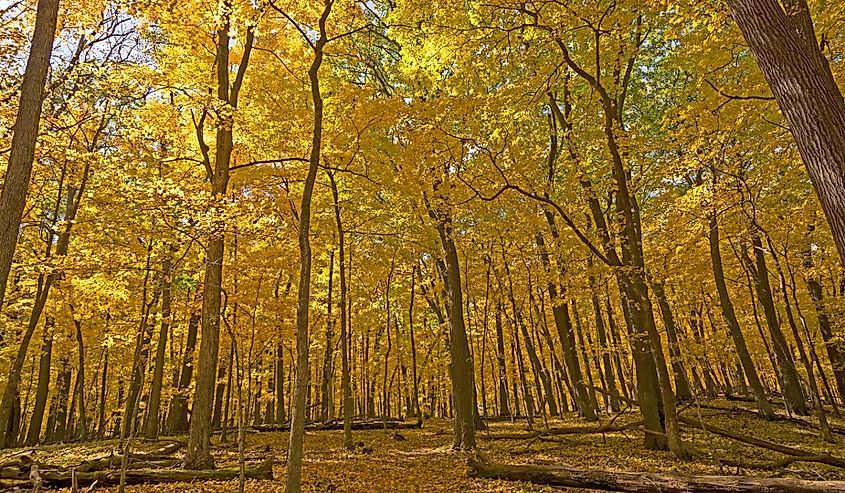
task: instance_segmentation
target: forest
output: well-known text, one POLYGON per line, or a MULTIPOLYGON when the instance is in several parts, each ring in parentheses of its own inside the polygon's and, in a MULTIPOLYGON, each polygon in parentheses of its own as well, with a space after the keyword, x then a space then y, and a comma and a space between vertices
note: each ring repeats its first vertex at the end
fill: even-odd
POLYGON ((845 2, 817 0, 0 0, 0 491, 480 492, 617 491, 629 492, 845 492, 845 98, 845 2))

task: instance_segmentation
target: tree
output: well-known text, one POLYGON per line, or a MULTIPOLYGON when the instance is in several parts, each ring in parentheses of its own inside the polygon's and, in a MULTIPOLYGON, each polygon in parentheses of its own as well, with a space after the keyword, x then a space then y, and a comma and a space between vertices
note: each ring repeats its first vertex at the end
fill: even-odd
MULTIPOLYGON (((196 391, 190 428, 190 436, 184 464, 187 469, 206 469, 214 466, 210 451, 211 422, 216 384, 225 239, 225 224, 219 220, 208 240, 203 296, 202 317, 202 328, 196 380, 196 391)), ((247 28, 243 53, 235 77, 230 86, 230 29, 231 3, 224 2, 222 16, 216 32, 216 66, 218 118, 213 169, 208 149, 204 141, 202 124, 207 114, 205 109, 197 124, 197 137, 212 190, 214 204, 212 208, 221 206, 228 189, 233 142, 234 113, 248 64, 254 40, 252 27, 247 28)))
MULTIPOLYGON (((7 283, 19 235, 19 228, 26 201, 32 169, 42 110, 42 105, 58 18, 59 0, 38 0, 36 20, 19 99, 17 115, 15 121, 7 171, 0 196, 0 312, 2 312, 7 283)), ((8 420, 8 412, 5 407, 0 407, 0 426, 8 420)))
POLYGON ((727 0, 732 13, 759 65, 788 123, 828 221, 840 258, 841 265, 845 266, 845 171, 845 100, 832 74, 830 66, 817 40, 807 0, 787 0, 781 3, 776 0, 727 0))

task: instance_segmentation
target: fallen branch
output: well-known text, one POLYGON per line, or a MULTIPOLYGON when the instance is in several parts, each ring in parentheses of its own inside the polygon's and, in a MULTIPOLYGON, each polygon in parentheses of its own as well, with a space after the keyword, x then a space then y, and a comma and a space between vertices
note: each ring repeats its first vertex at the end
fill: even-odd
POLYGON ((771 471, 782 469, 796 462, 821 462, 825 457, 821 455, 816 455, 812 456, 787 456, 781 459, 770 462, 763 462, 755 461, 747 462, 728 459, 718 459, 719 464, 723 466, 734 467, 742 469, 751 469, 771 471))
POLYGON ((527 482, 552 486, 582 488, 635 493, 826 493, 845 492, 845 481, 815 481, 787 478, 761 478, 741 476, 694 476, 671 473, 641 473, 601 470, 578 469, 560 465, 549 466, 492 464, 471 458, 468 462, 469 469, 468 474, 473 477, 527 482))
MULTIPOLYGON (((353 421, 351 424, 352 430, 369 430, 392 429, 418 429, 422 428, 422 421, 408 422, 396 420, 388 421, 353 421)), ((327 422, 317 422, 306 425, 306 430, 318 431, 339 430, 345 429, 342 421, 334 420, 327 422)), ((280 424, 260 424, 252 426, 252 429, 263 432, 286 431, 290 431, 290 423, 280 424)))
POLYGON ((751 445, 781 453, 788 456, 797 457, 804 462, 814 462, 821 463, 841 468, 845 466, 845 458, 836 457, 829 454, 815 454, 796 448, 745 435, 742 435, 710 425, 691 417, 678 415, 679 422, 727 438, 751 445))
POLYGON ((611 423, 596 426, 586 427, 565 427, 553 428, 522 433, 504 433, 479 435, 480 438, 490 440, 514 440, 531 439, 552 436, 579 434, 599 434, 625 431, 638 428, 642 425, 643 420, 638 420, 622 425, 615 425, 611 423))
MULTIPOLYGON (((236 468, 209 470, 163 469, 156 468, 142 469, 131 469, 126 471, 126 484, 132 484, 204 481, 208 480, 219 481, 233 480, 239 477, 240 469, 236 468)), ((95 482, 99 485, 113 485, 119 483, 121 471, 117 470, 106 470, 89 472, 76 472, 77 481, 81 484, 90 484, 95 482)), ((43 485, 53 487, 65 487, 71 485, 74 467, 65 470, 43 469, 37 469, 43 485)), ((246 478, 251 479, 269 480, 273 479, 272 467, 273 463, 271 458, 253 467, 247 467, 244 471, 246 478)), ((25 473, 17 469, 2 469, 0 473, 0 479, 8 480, 29 481, 29 470, 25 473)))

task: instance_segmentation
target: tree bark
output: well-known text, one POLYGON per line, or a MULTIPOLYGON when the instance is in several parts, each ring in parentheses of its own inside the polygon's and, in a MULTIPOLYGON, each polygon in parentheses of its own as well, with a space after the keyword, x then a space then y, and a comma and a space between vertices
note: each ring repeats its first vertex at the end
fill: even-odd
POLYGON ((502 320, 502 304, 500 294, 496 300, 495 325, 496 330, 497 346, 498 378, 499 394, 499 416, 511 416, 511 411, 509 407, 507 383, 507 373, 502 320))
MULTIPOLYGON (((202 320, 202 337, 200 343, 194 400, 193 404, 189 438, 184 464, 185 469, 200 469, 213 468, 214 464, 210 451, 211 424, 215 393, 219 344, 220 318, 225 238, 225 226, 221 220, 215 220, 214 230, 209 236, 205 265, 205 277, 203 285, 202 320)), ((197 132, 203 153, 205 165, 211 182, 213 201, 223 200, 227 192, 233 143, 234 112, 238 103, 238 96, 249 60, 254 38, 253 30, 248 27, 243 55, 238 66, 236 77, 231 87, 229 82, 230 16, 231 3, 226 1, 224 7, 221 24, 216 33, 216 56, 217 96, 219 103, 228 107, 231 112, 221 112, 216 132, 216 147, 213 170, 208 157, 208 148, 202 139, 202 129, 198 127, 197 132)))
POLYGON ((469 475, 473 477, 519 481, 553 486, 637 493, 802 493, 845 492, 845 481, 814 481, 786 478, 761 478, 741 476, 692 476, 673 473, 636 473, 619 471, 578 469, 565 466, 514 465, 492 464, 469 459, 469 475))
MULTIPOLYGON (((352 438, 352 425, 353 404, 351 392, 350 363, 350 340, 348 332, 348 325, 347 302, 348 292, 346 266, 345 235, 342 220, 337 183, 333 173, 328 172, 332 191, 335 222, 338 238, 338 257, 340 282, 339 286, 340 292, 339 300, 340 320, 341 372, 341 385, 344 440, 344 447, 348 450, 354 449, 352 438)), ((414 341, 413 324, 411 327, 412 352, 414 341)), ((414 363, 414 377, 416 390, 416 367, 414 363)), ((415 354, 412 354, 416 363, 415 354)))
POLYGON ((78 435, 83 441, 87 441, 88 437, 88 426, 86 409, 85 388, 85 381, 84 377, 85 371, 85 358, 84 341, 82 331, 82 325, 81 321, 74 319, 75 330, 78 352, 77 395, 79 418, 79 428, 80 432, 78 435))
POLYGON ((170 402, 167 423, 167 430, 169 434, 177 434, 186 432, 189 428, 187 408, 188 398, 188 388, 192 379, 193 371, 193 363, 200 316, 200 312, 194 312, 189 316, 187 338, 182 357, 182 363, 175 395, 170 402))
POLYGON ((464 322, 459 260, 454 238, 454 232, 451 220, 448 214, 434 213, 438 220, 437 227, 445 257, 445 273, 444 277, 449 325, 449 334, 452 374, 452 393, 455 411, 453 448, 463 450, 475 449, 475 419, 477 412, 475 408, 473 363, 470 351, 464 322))
POLYGON ((157 347, 148 405, 145 435, 147 439, 156 439, 159 433, 161 392, 163 380, 165 355, 171 314, 171 288, 172 284, 171 271, 172 261, 168 255, 162 263, 162 291, 161 318, 159 336, 157 347))
MULTIPOLYGON (((56 30, 59 6, 59 0, 38 0, 34 31, 23 79, 13 132, 8 165, 0 197, 0 311, 2 311, 7 283, 19 235, 19 228, 25 206, 35 153, 36 142, 38 134, 45 88, 56 30)), ((8 418, 0 415, 0 425, 4 424, 8 418)), ((6 439, 0 439, 0 447, 5 444, 6 439)))
POLYGON ((763 306, 765 318, 768 326, 781 372, 783 384, 781 389, 785 401, 793 413, 804 416, 808 414, 806 402, 790 348, 781 329, 779 318, 774 303, 763 246, 759 235, 755 233, 752 238, 755 261, 755 267, 754 272, 758 297, 763 306))
POLYGON ((804 269, 809 271, 805 276, 805 281, 818 318, 818 325, 833 372, 840 396, 845 396, 845 349, 839 339, 834 337, 831 319, 826 308, 823 290, 817 276, 810 270, 814 267, 811 247, 807 246, 802 255, 804 269))
MULTIPOLYGON (((598 417, 586 386, 578 359, 568 305, 563 292, 558 293, 558 284, 551 279, 548 284, 548 291, 555 323, 563 351, 564 362, 579 412, 587 421, 596 421, 598 417)), ((552 275, 551 261, 542 236, 538 234, 534 239, 540 251, 540 255, 547 274, 552 275)), ((550 212, 545 212, 545 217, 555 239, 559 238, 559 232, 555 224, 554 217, 550 212)))
POLYGON ((726 0, 733 15, 771 88, 773 94, 788 123, 828 221, 840 258, 841 265, 845 266, 845 100, 832 74, 830 66, 821 49, 815 33, 808 5, 806 0, 789 0, 781 3, 776 0, 726 0))
POLYGON ((310 240, 312 195, 322 151, 323 105, 319 77, 319 71, 324 55, 323 51, 328 39, 326 31, 326 23, 333 5, 333 0, 325 0, 324 8, 318 23, 318 36, 313 46, 313 59, 308 72, 313 108, 313 129, 308 171, 306 178, 300 207, 299 230, 300 276, 298 286, 296 329, 296 362, 291 424, 288 453, 288 470, 286 488, 287 493, 299 493, 301 489, 301 474, 303 457, 305 417, 309 378, 309 323, 311 266, 312 256, 310 240))
POLYGON ((682 356, 677 334, 677 329, 671 309, 665 294, 665 288, 663 282, 654 283, 653 288, 667 333, 671 363, 675 377, 676 397, 680 402, 690 402, 693 398, 689 382, 684 368, 682 356))
POLYGON ((52 350, 55 321, 54 317, 48 316, 45 321, 42 338, 42 343, 41 354, 39 362, 38 383, 35 402, 25 443, 27 445, 34 445, 39 443, 44 413, 48 397, 51 369, 52 350))
POLYGON ((708 217, 709 227, 709 242, 711 262, 714 278, 720 301, 721 311, 726 322, 746 378, 748 382, 757 407, 763 419, 771 420, 775 417, 773 409, 766 399, 766 396, 753 361, 749 353, 732 304, 725 280, 719 243, 719 234, 718 225, 715 214, 711 213, 708 217))

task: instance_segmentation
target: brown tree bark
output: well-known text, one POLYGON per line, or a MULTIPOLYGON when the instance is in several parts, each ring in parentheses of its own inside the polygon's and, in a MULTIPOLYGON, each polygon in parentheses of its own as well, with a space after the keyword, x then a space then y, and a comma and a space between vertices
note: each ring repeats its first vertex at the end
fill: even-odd
MULTIPOLYGON (((0 405, 0 430, 8 430, 14 432, 0 433, 0 448, 8 446, 17 440, 17 428, 12 425, 15 407, 18 397, 21 374, 32 337, 47 303, 52 286, 61 279, 62 273, 60 269, 55 269, 46 275, 41 274, 38 279, 37 289, 27 326, 19 343, 16 356, 12 363, 0 405)), ((64 228, 57 236, 51 233, 48 237, 47 258, 51 257, 51 249, 55 238, 55 256, 61 257, 67 255, 70 243, 71 233, 88 178, 90 169, 87 163, 83 170, 79 187, 69 187, 65 197, 64 228)), ((55 212, 54 218, 58 216, 55 212)))
POLYGON ((761 478, 741 476, 693 476, 671 473, 643 473, 603 470, 578 469, 561 465, 548 466, 544 465, 510 465, 486 463, 471 459, 469 463, 469 474, 473 477, 519 481, 553 486, 637 493, 802 493, 845 492, 845 481, 815 481, 786 478, 761 478))
POLYGON ((455 411, 453 448, 463 450, 471 450, 475 448, 475 419, 477 412, 475 408, 474 376, 473 363, 470 351, 464 322, 459 259, 454 239, 451 219, 445 212, 432 212, 437 222, 437 228, 445 258, 445 276, 444 276, 449 326, 449 340, 451 359, 452 393, 455 411))
MULTIPOLYGON (((0 197, 0 311, 2 311, 7 283, 19 235, 19 228, 27 198, 28 188, 32 170, 46 84, 57 24, 59 0, 38 0, 34 30, 26 67, 24 74, 13 133, 8 165, 0 197)), ((0 411, 0 426, 8 419, 5 415, 8 411, 0 411)), ((4 445, 6 439, 0 439, 0 446, 4 445)))
MULTIPOLYGON (((352 439, 352 423, 353 403, 351 393, 350 362, 350 340, 348 332, 347 300, 348 294, 346 266, 345 237, 342 220, 337 183, 333 173, 328 172, 332 191, 335 222, 338 238, 338 255, 340 282, 339 286, 340 292, 339 300, 340 318, 341 373, 341 389, 344 438, 344 447, 348 450, 352 450, 354 446, 352 439)), ((413 307, 413 285, 410 312, 412 355, 414 363, 413 371, 415 394, 417 394, 416 357, 414 352, 413 307)), ((417 400, 417 410, 419 415, 419 404, 417 400)), ((412 271, 412 282, 414 274, 412 271)))
POLYGON ((817 40, 807 0, 726 0, 736 21, 768 82, 774 96, 788 123, 828 221, 843 266, 845 266, 845 101, 817 40))
MULTIPOLYGON (((212 468, 214 464, 210 452, 211 424, 215 393, 219 344, 221 299, 222 288, 225 236, 225 225, 216 220, 214 231, 209 236, 205 265, 205 277, 203 285, 202 328, 194 398, 189 438, 184 465, 185 469, 199 469, 212 468)), ((231 2, 223 2, 224 10, 220 26, 216 33, 216 55, 217 99, 225 108, 233 110, 237 108, 239 94, 254 41, 254 34, 251 28, 247 29, 244 51, 231 87, 229 74, 230 24, 229 19, 231 2)), ((197 135, 207 173, 212 186, 213 201, 222 201, 227 192, 233 143, 234 114, 221 111, 218 117, 221 121, 217 123, 214 169, 211 165, 208 148, 203 139, 201 126, 197 126, 197 135)))
POLYGON ((665 288, 663 282, 657 282, 653 284, 653 290, 655 294, 667 334, 667 338, 669 343, 669 350, 675 381, 675 387, 676 398, 681 402, 690 402, 693 398, 689 380, 686 374, 683 363, 683 358, 677 334, 677 329, 672 311, 665 294, 665 288))
POLYGON ((509 405, 507 383, 507 374, 502 317, 502 305, 501 296, 497 296, 496 301, 495 323, 497 344, 496 357, 497 355, 498 381, 499 391, 498 395, 499 399, 499 416, 511 416, 511 411, 509 405))
POLYGON ((171 276, 172 260, 168 255, 162 263, 162 273, 161 318, 156 354, 147 411, 147 420, 145 430, 145 437, 149 439, 156 439, 159 433, 161 392, 163 381, 165 355, 171 316, 171 294, 172 280, 171 276))
POLYGON ((287 493, 299 493, 301 489, 301 475, 303 456, 305 418, 309 379, 309 323, 311 266, 312 256, 310 239, 312 198, 314 185, 321 158, 323 118, 323 101, 320 87, 319 72, 323 59, 325 46, 328 41, 326 26, 327 20, 332 10, 333 0, 325 0, 323 11, 318 22, 318 36, 313 46, 313 59, 308 72, 313 108, 313 128, 308 170, 300 206, 299 227, 300 274, 298 288, 296 327, 296 359, 294 393, 291 409, 291 429, 288 452, 288 470, 286 488, 287 493))
POLYGON ((708 217, 709 227, 709 242, 711 262, 716 286, 719 296, 722 313, 727 324, 746 378, 748 382, 757 407, 761 415, 768 420, 775 419, 774 411, 768 402, 753 361, 749 353, 732 304, 725 280, 719 243, 719 233, 717 220, 715 214, 710 213, 708 217))
POLYGON ((25 445, 34 445, 39 442, 43 421, 44 414, 48 397, 49 389, 53 339, 53 333, 55 325, 55 318, 47 316, 43 329, 41 353, 39 362, 38 383, 35 402, 25 443, 25 445))
POLYGON ((769 280, 769 276, 765 253, 760 236, 755 233, 752 238, 752 244, 754 252, 755 266, 753 273, 756 281, 758 298, 763 307, 765 317, 773 343, 778 363, 780 367, 783 384, 781 389, 785 402, 794 413, 800 415, 807 415, 808 411, 805 398, 801 388, 801 382, 798 376, 791 350, 782 331, 769 280))
POLYGON ((182 356, 182 363, 176 388, 176 393, 170 401, 166 427, 168 434, 175 434, 187 432, 189 428, 187 407, 188 399, 188 388, 192 379, 193 371, 194 352, 196 344, 200 314, 199 312, 194 312, 189 316, 187 338, 182 356))

